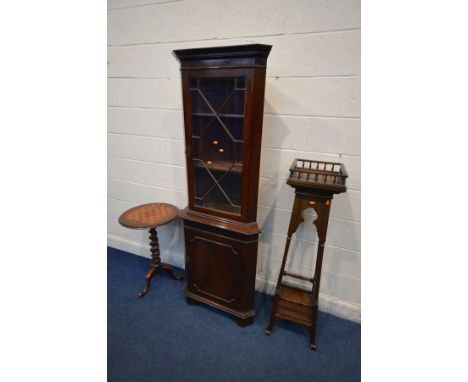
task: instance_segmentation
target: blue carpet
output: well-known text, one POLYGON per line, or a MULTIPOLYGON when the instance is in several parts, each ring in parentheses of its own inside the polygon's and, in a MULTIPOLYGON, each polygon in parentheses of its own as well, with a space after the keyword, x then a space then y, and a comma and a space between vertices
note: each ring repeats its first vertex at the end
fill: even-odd
POLYGON ((263 334, 268 321, 271 307, 271 297, 257 292, 255 324, 241 329, 228 315, 201 304, 187 305, 183 291, 183 281, 176 281, 165 275, 157 275, 149 292, 143 299, 137 298, 136 293, 144 287, 144 277, 149 265, 149 260, 108 247, 108 380, 112 382, 124 382, 175 381, 179 382, 278 381, 360 381, 360 325, 320 312, 317 337, 318 351, 314 353, 308 346, 307 328, 281 321, 276 324, 270 337, 263 334))

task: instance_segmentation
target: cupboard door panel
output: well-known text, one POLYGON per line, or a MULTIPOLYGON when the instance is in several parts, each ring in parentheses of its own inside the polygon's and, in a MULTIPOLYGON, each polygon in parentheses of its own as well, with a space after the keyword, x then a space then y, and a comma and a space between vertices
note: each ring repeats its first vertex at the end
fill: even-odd
POLYGON ((242 263, 244 248, 235 242, 225 238, 196 231, 187 231, 187 246, 186 250, 188 263, 188 287, 191 292, 213 299, 217 302, 226 306, 236 306, 240 303, 242 282, 242 263))

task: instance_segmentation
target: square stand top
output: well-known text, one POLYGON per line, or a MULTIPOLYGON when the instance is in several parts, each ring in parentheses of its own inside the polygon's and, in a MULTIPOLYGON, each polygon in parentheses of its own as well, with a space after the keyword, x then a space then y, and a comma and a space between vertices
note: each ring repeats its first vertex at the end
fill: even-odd
POLYGON ((348 176, 345 166, 341 163, 320 161, 296 158, 289 169, 290 173, 287 184, 297 189, 319 190, 328 192, 332 194, 342 193, 346 191, 346 180, 348 176))

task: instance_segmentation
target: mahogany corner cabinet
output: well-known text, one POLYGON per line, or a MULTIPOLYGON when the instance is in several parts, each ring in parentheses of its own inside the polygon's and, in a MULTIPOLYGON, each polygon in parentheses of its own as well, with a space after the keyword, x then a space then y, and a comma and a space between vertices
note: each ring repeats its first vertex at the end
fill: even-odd
POLYGON ((259 228, 256 221, 266 68, 267 58, 271 49, 270 45, 252 44, 246 45, 175 50, 174 53, 181 65, 188 188, 188 207, 179 213, 184 223, 185 249, 185 262, 187 281, 185 292, 188 303, 201 302, 232 315, 240 326, 252 324, 254 316, 255 281, 259 228))

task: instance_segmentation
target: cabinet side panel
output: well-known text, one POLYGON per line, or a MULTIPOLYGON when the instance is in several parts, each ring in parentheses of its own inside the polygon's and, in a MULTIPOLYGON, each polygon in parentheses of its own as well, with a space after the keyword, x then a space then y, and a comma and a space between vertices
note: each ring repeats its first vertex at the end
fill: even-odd
POLYGON ((255 222, 257 214, 258 193, 260 164, 261 147, 263 120, 266 69, 262 68, 253 69, 252 82, 252 94, 250 118, 250 125, 248 129, 248 140, 249 138, 247 172, 248 180, 246 186, 245 202, 246 204, 246 222, 255 222))
POLYGON ((188 198, 188 203, 190 208, 193 208, 194 192, 194 178, 193 169, 191 163, 191 157, 192 147, 191 138, 192 134, 191 123, 191 109, 189 89, 189 76, 187 71, 181 71, 182 86, 183 104, 184 123, 185 141, 185 148, 186 166, 187 176, 188 198))

